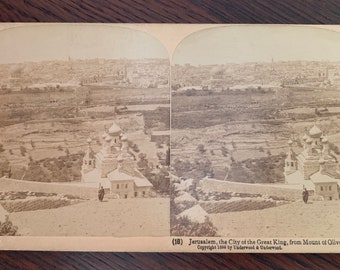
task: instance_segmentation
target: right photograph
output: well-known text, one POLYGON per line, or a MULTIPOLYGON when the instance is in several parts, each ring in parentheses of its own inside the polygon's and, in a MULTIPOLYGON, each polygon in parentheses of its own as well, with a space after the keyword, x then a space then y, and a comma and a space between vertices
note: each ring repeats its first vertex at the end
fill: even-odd
POLYGON ((258 26, 239 25, 215 27, 191 34, 178 45, 173 55, 171 67, 171 236, 232 237, 256 237, 325 238, 340 237, 340 32, 307 26, 262 25, 258 26))

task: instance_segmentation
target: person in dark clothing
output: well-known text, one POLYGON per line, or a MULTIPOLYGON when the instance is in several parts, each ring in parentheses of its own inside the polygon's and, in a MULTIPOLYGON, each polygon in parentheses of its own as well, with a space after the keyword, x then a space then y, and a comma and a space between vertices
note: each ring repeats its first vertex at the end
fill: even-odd
POLYGON ((98 192, 98 198, 100 202, 102 202, 104 198, 105 192, 102 186, 100 185, 98 192))
POLYGON ((304 188, 302 195, 304 203, 307 203, 308 201, 308 196, 309 196, 308 192, 306 188, 304 188))

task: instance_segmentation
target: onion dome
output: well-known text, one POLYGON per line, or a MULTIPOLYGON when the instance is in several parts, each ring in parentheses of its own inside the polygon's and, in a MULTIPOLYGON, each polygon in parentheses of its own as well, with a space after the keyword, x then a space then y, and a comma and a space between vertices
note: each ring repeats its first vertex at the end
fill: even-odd
POLYGON ((114 122, 113 123, 108 132, 110 135, 116 135, 116 136, 121 134, 122 131, 118 125, 114 122))
POLYGON ((325 164, 325 161, 323 157, 322 156, 319 160, 319 164, 325 164))
POLYGON ((309 130, 309 135, 312 137, 320 137, 322 135, 322 131, 315 125, 309 130))
POLYGON ((328 143, 328 139, 327 136, 324 136, 322 139, 322 143, 328 143))
POLYGON ((301 138, 305 141, 309 138, 307 134, 304 134, 303 138, 301 138))
POLYGON ((117 162, 121 163, 121 161, 122 163, 124 159, 123 159, 122 155, 118 155, 117 160, 117 162))
POLYGON ((218 67, 214 67, 211 71, 211 74, 216 75, 220 75, 224 73, 225 71, 225 69, 221 66, 216 66, 218 67))
POLYGON ((127 141, 128 139, 126 135, 124 133, 121 138, 121 141, 127 141))
POLYGON ((109 142, 113 139, 112 136, 108 135, 105 137, 105 141, 109 142))

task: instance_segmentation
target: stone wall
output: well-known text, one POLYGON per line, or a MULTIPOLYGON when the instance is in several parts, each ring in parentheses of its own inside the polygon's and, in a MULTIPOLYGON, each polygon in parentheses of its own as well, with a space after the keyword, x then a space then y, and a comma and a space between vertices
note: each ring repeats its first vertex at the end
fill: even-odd
POLYGON ((258 194, 272 196, 276 196, 276 197, 288 200, 298 200, 302 198, 302 190, 291 189, 287 187, 285 188, 277 186, 276 188, 274 184, 252 184, 224 181, 212 179, 203 179, 199 182, 200 188, 201 186, 203 192, 207 193, 212 192, 230 192, 241 193, 258 194))
POLYGON ((83 186, 65 183, 45 183, 28 181, 12 179, 8 178, 0 178, 0 190, 4 192, 7 191, 30 191, 35 192, 54 193, 61 194, 78 196, 85 199, 96 198, 98 193, 98 189, 93 187, 85 187, 83 186))

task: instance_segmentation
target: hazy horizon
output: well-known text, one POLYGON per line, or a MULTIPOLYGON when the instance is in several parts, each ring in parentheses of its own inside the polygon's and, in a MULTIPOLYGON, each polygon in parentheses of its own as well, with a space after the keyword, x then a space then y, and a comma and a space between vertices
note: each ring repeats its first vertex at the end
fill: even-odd
POLYGON ((178 45, 173 55, 172 62, 173 65, 178 64, 205 65, 250 63, 261 62, 271 62, 273 57, 275 62, 284 61, 340 61, 340 33, 330 30, 308 27, 310 26, 278 25, 240 25, 238 26, 224 26, 202 30, 191 34, 181 41, 178 45))
POLYGON ((0 31, 0 49, 1 55, 0 60, 0 64, 15 64, 27 62, 36 62, 66 60, 69 58, 82 60, 89 59, 120 59, 124 58, 129 59, 149 59, 153 58, 164 59, 169 59, 168 53, 164 46, 154 37, 144 32, 123 27, 102 25, 88 25, 46 24, 48 25, 26 26, 21 26, 0 31))

